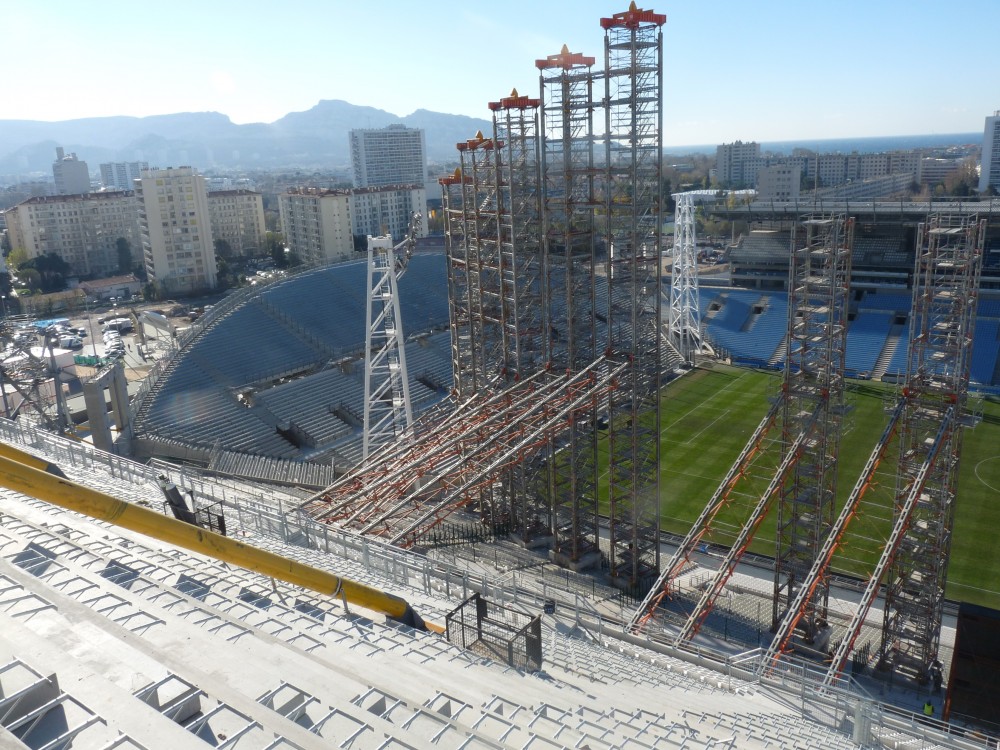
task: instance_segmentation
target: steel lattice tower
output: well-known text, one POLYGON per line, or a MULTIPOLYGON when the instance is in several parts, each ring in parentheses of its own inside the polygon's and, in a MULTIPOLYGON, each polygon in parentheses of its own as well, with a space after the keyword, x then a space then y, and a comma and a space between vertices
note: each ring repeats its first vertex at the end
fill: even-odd
POLYGON ((693 364, 702 344, 701 336, 696 242, 694 194, 681 193, 675 195, 675 228, 672 263, 672 272, 668 330, 671 341, 684 360, 693 364))
POLYGON ((659 532, 660 503, 659 490, 659 395, 661 379, 661 303, 660 261, 662 222, 662 199, 660 181, 662 157, 662 28, 667 16, 636 8, 634 1, 628 10, 600 21, 605 33, 604 103, 605 107, 605 151, 601 189, 603 200, 604 265, 608 288, 606 348, 612 361, 628 362, 627 387, 612 393, 608 402, 609 424, 609 506, 612 578, 627 586, 649 585, 658 572, 660 561, 659 532))
POLYGON ((538 187, 539 174, 538 99, 520 96, 515 89, 510 96, 489 104, 493 114, 497 185, 502 334, 503 338, 503 376, 509 381, 536 372, 548 361, 543 324, 547 316, 544 275, 546 271, 541 252, 541 211, 538 187))
MULTIPOLYGON (((542 146, 541 151, 542 231, 546 263, 546 304, 549 314, 546 333, 553 366, 575 373, 590 365, 600 353, 597 340, 596 270, 598 233, 595 215, 600 205, 596 195, 594 75, 591 70, 596 58, 571 52, 564 46, 560 53, 535 62, 540 72, 542 146)), ((594 427, 597 415, 593 409, 578 414, 561 440, 548 448, 548 492, 553 510, 553 546, 557 559, 572 565, 581 565, 598 557, 598 436, 594 427)))
POLYGON ((937 658, 947 572, 953 528, 960 452, 966 412, 974 323, 983 254, 985 221, 963 216, 933 216, 918 229, 905 399, 900 439, 895 521, 902 532, 886 578, 885 604, 881 656, 892 668, 910 671, 920 682, 926 679, 928 669, 937 658))
MULTIPOLYGON (((489 104, 493 117, 493 135, 496 164, 499 244, 499 270, 503 363, 500 375, 505 383, 515 382, 536 373, 550 361, 545 324, 548 317, 547 300, 544 291, 547 287, 547 270, 542 254, 538 117, 539 99, 522 96, 514 89, 509 96, 489 104)), ((509 512, 509 527, 526 543, 550 535, 551 513, 544 488, 539 486, 543 473, 538 462, 513 465, 500 482, 509 512)))
MULTIPOLYGON (((790 266, 787 339, 781 420, 783 452, 787 452, 800 434, 807 434, 805 449, 783 482, 778 497, 776 553, 774 576, 773 619, 775 626, 813 565, 834 521, 837 457, 844 410, 844 372, 853 228, 853 220, 838 216, 803 220, 793 231, 790 266)), ((815 633, 817 621, 826 618, 828 585, 825 581, 813 592, 807 613, 799 622, 810 641, 815 633)))
POLYGON ((472 282, 470 278, 469 249, 463 212, 465 179, 460 168, 456 168, 454 174, 438 179, 442 189, 442 211, 444 219, 450 331, 451 335, 451 351, 454 393, 458 399, 465 398, 476 392, 477 357, 474 348, 473 324, 471 309, 472 282))
POLYGON ((473 139, 457 144, 461 163, 453 176, 441 180, 447 231, 446 246, 448 254, 449 296, 454 384, 459 399, 467 398, 483 389, 502 364, 502 331, 499 323, 500 305, 497 188, 494 143, 480 132, 473 139))
POLYGON ((405 344, 399 305, 397 271, 404 266, 396 256, 391 235, 368 238, 368 263, 367 276, 368 302, 366 310, 366 342, 364 404, 363 461, 379 446, 397 439, 413 421, 405 356, 405 344))

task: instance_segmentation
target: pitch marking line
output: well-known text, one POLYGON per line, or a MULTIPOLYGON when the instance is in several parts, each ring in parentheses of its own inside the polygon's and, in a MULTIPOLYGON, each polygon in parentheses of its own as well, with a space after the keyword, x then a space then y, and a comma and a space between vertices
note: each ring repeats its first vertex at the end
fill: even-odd
POLYGON ((682 415, 665 427, 661 429, 661 436, 692 413, 704 407, 718 396, 748 376, 748 373, 744 373, 723 388, 715 392, 707 399, 701 402, 682 415))
POLYGON ((974 472, 977 479, 985 486, 995 492, 1000 492, 1000 490, 990 484, 979 475, 980 467, 985 463, 998 460, 1000 456, 995 456, 981 460, 976 466, 974 472))
POLYGON ((720 420, 724 418, 730 414, 730 410, 727 409, 715 419, 704 427, 697 433, 691 436, 683 445, 689 445, 704 432, 710 428, 720 420))

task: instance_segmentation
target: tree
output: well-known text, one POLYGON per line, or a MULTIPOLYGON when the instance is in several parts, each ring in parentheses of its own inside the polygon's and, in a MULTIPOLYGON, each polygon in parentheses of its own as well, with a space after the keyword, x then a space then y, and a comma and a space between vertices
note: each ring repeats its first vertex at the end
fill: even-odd
POLYGON ((61 291, 66 288, 66 278, 70 273, 71 269, 68 263, 55 253, 35 257, 19 268, 26 269, 34 269, 38 274, 38 288, 45 293, 61 291))
POLYGON ((17 270, 23 268, 29 260, 27 253, 23 248, 14 248, 9 253, 7 257, 8 265, 17 270))
POLYGON ((214 248, 216 257, 228 261, 233 257, 233 251, 230 244, 226 239, 214 239, 214 248))
POLYGON ((284 247, 278 244, 276 244, 271 246, 270 251, 270 255, 274 263, 277 268, 285 268, 288 263, 284 247))
POLYGON ((118 269, 120 274, 127 274, 131 269, 133 265, 131 247, 127 239, 123 237, 119 237, 116 241, 116 249, 118 261, 118 269))

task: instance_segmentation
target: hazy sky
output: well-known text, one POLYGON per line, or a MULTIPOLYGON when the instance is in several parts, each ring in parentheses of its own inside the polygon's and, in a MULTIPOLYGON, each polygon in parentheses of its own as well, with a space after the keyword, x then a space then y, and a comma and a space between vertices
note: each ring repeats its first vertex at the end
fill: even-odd
MULTIPOLYGON (((289 112, 307 110, 321 99, 340 99, 406 116, 417 108, 488 118, 487 102, 507 95, 512 88, 538 95, 536 60, 562 48, 602 58, 604 41, 599 18, 627 9, 627 0, 505 0, 499 3, 402 0, 196 0, 151 3, 140 0, 0 0, 4 83, 0 90, 0 119, 56 120, 105 115, 141 116, 184 111, 219 111, 238 123, 274 121, 289 112)), ((669 3, 638 4, 666 15, 664 106, 666 145, 712 144, 740 139, 756 141, 982 131, 985 116, 1000 108, 1000 60, 989 41, 1000 25, 1000 0, 826 0, 679 0, 669 3)))

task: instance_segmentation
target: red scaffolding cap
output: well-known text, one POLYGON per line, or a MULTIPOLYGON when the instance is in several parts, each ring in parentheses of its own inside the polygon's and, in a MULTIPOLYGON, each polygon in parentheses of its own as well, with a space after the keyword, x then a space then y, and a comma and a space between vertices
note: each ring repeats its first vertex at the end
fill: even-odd
POLYGON ((625 12, 614 14, 611 18, 601 18, 601 27, 606 30, 615 27, 623 27, 633 29, 644 23, 653 24, 660 26, 666 23, 666 14, 658 14, 650 10, 646 10, 638 9, 634 0, 630 4, 629 9, 625 12))

